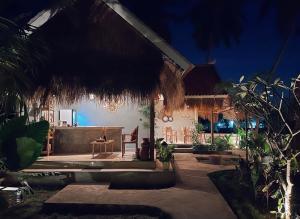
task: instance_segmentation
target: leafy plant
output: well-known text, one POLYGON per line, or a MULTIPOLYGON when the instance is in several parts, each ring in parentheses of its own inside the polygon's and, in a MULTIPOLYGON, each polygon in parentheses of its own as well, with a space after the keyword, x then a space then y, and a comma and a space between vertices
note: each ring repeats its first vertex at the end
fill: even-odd
POLYGON ((204 127, 202 123, 199 123, 195 122, 194 124, 196 132, 199 134, 200 133, 204 130, 204 127))
POLYGON ((232 134, 229 134, 224 136, 224 140, 225 140, 227 144, 231 146, 231 140, 232 134))
POLYGON ((2 155, 4 159, 5 164, 9 170, 16 171, 27 167, 31 165, 40 156, 41 150, 49 129, 49 123, 46 121, 42 121, 26 125, 26 116, 19 117, 9 120, 0 127, 0 150, 2 155))
POLYGON ((231 149, 232 145, 231 144, 230 139, 232 135, 231 133, 230 135, 226 135, 222 138, 223 137, 219 137, 219 136, 214 139, 214 144, 215 144, 218 151, 222 151, 231 149))
POLYGON ((203 127, 202 123, 196 123, 195 121, 194 125, 194 129, 192 131, 192 144, 193 146, 200 145, 201 143, 199 139, 199 133, 201 133, 204 129, 204 125, 203 127))
POLYGON ((236 107, 264 121, 266 128, 266 132, 263 139, 261 136, 253 136, 253 140, 246 139, 247 144, 251 152, 253 163, 249 164, 254 173, 259 175, 259 179, 253 181, 257 190, 266 196, 267 205, 268 205, 269 197, 274 198, 277 202, 277 213, 283 215, 288 219, 293 217, 294 208, 290 201, 294 195, 294 188, 293 179, 297 170, 292 168, 298 168, 294 161, 300 156, 299 146, 295 145, 295 139, 300 133, 299 125, 300 103, 299 89, 300 81, 300 74, 297 78, 292 80, 290 85, 286 85, 278 78, 273 81, 269 78, 263 78, 258 76, 247 82, 243 82, 244 78, 242 76, 239 83, 232 85, 235 91, 231 96, 236 107))
POLYGON ((199 153, 203 152, 212 151, 212 149, 210 145, 196 145, 192 147, 194 148, 193 149, 194 153, 199 153))
POLYGON ((246 147, 246 142, 247 144, 246 139, 246 132, 243 128, 239 128, 237 129, 237 133, 239 140, 239 145, 241 149, 245 149, 246 147))
POLYGON ((143 118, 139 118, 141 119, 139 120, 143 122, 143 127, 147 129, 148 128, 150 128, 150 106, 148 105, 142 105, 140 109, 139 108, 139 113, 141 114, 143 118))
POLYGON ((173 145, 169 145, 165 142, 164 141, 162 142, 158 145, 158 151, 159 161, 164 162, 170 162, 173 157, 174 146, 173 145))

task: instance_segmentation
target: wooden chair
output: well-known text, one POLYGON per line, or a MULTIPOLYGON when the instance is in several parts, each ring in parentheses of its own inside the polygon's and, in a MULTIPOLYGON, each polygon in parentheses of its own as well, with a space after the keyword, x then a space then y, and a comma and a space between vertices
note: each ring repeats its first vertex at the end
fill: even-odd
POLYGON ((205 144, 206 142, 205 136, 205 132, 204 131, 200 131, 202 132, 198 133, 198 138, 200 143, 205 144))
POLYGON ((131 134, 122 134, 122 146, 121 150, 122 156, 123 157, 125 153, 125 145, 128 144, 135 144, 136 146, 136 152, 138 149, 138 125, 133 131, 131 134))
POLYGON ((183 138, 184 144, 187 144, 192 142, 192 136, 190 128, 186 127, 184 127, 183 130, 183 138))
POLYGON ((49 156, 49 155, 54 153, 54 129, 49 129, 48 134, 46 138, 46 144, 43 149, 42 154, 42 155, 46 155, 49 156))
POLYGON ((175 143, 177 142, 177 131, 173 130, 172 127, 165 127, 164 134, 166 142, 175 143))

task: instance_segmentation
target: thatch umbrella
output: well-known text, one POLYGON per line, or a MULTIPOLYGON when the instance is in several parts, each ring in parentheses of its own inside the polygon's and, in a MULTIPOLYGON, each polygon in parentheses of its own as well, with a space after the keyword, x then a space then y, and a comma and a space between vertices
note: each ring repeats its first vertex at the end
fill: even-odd
POLYGON ((208 118, 211 122, 211 126, 212 144, 214 139, 213 137, 214 131, 213 123, 217 121, 217 114, 223 109, 230 105, 230 101, 228 97, 224 91, 216 89, 216 86, 222 82, 213 64, 206 64, 204 65, 198 65, 189 71, 185 73, 183 80, 184 82, 186 98, 185 100, 186 104, 192 107, 197 109, 199 115, 204 118, 208 118))
POLYGON ((202 65, 198 65, 189 71, 185 73, 183 77, 184 85, 185 86, 186 104, 192 107, 196 107, 200 113, 203 113, 203 116, 206 117, 206 114, 211 114, 211 110, 218 111, 224 107, 228 103, 224 102, 227 96, 225 91, 216 88, 217 85, 221 83, 221 80, 213 64, 206 64, 202 65))
POLYGON ((134 100, 142 100, 148 98, 159 89, 163 90, 166 95, 167 86, 162 79, 164 74, 168 74, 169 81, 177 81, 173 87, 173 95, 167 95, 170 102, 176 107, 181 100, 178 96, 184 96, 180 78, 175 74, 169 74, 169 65, 165 65, 165 61, 163 57, 162 52, 104 3, 99 0, 82 0, 76 2, 70 7, 68 7, 58 13, 46 23, 35 31, 33 36, 42 38, 47 43, 50 53, 50 58, 44 67, 39 69, 39 72, 36 78, 36 85, 33 89, 37 96, 46 98, 55 95, 58 101, 70 103, 78 100, 87 94, 92 93, 101 100, 107 99, 129 97, 134 100))

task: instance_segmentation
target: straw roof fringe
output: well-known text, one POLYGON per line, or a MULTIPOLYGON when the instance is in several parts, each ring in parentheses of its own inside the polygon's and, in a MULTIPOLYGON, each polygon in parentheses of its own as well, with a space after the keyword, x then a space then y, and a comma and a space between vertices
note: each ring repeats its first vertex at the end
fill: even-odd
POLYGON ((203 64, 201 65, 197 65, 193 68, 185 73, 183 76, 184 83, 186 88, 185 93, 186 91, 186 95, 210 95, 219 94, 223 94, 225 93, 217 92, 215 88, 217 84, 221 83, 221 80, 217 72, 214 64, 203 64))
POLYGON ((191 99, 187 98, 185 101, 187 105, 191 107, 195 107, 199 109, 197 110, 204 111, 209 111, 209 113, 212 109, 215 111, 222 109, 224 105, 224 99, 215 99, 211 98, 203 99, 191 99))
POLYGON ((169 108, 175 108, 183 103, 184 90, 178 73, 180 70, 176 68, 168 62, 164 61, 161 51, 100 0, 83 0, 75 2, 71 8, 66 8, 58 13, 42 26, 36 30, 33 36, 42 38, 49 48, 50 54, 49 60, 44 67, 39 68, 35 84, 32 89, 35 98, 41 98, 46 99, 55 95, 57 102, 70 103, 75 102, 85 97, 91 93, 100 100, 120 99, 129 98, 133 101, 142 101, 149 98, 160 89, 167 100, 169 108))
POLYGON ((166 58, 165 59, 165 63, 162 72, 160 76, 160 83, 159 92, 164 96, 164 100, 165 110, 168 111, 172 112, 173 110, 182 108, 184 105, 184 101, 185 93, 184 84, 181 76, 182 74, 182 70, 177 67, 176 65, 166 58))

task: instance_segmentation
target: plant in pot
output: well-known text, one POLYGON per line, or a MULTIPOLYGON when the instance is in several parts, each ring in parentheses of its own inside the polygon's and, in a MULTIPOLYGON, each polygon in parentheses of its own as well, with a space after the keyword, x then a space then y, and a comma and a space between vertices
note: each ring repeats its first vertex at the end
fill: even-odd
POLYGON ((173 158, 174 145, 169 145, 164 141, 157 144, 158 148, 158 153, 159 161, 162 162, 163 166, 163 169, 167 171, 167 169, 168 171, 170 166, 170 162, 173 158))

